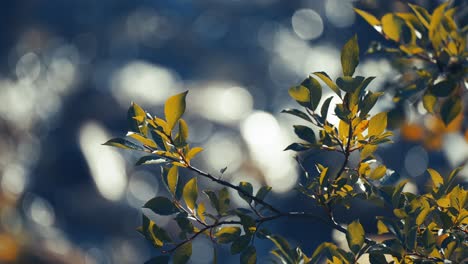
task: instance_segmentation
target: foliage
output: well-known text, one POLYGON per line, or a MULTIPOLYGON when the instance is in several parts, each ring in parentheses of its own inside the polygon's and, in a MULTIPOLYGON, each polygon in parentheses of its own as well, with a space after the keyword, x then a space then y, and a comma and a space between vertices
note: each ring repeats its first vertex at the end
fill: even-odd
MULTIPOLYGON (((392 132, 386 130, 389 116, 387 112, 371 114, 382 92, 372 92, 367 89, 374 77, 353 76, 359 61, 359 47, 356 35, 344 45, 341 54, 342 76, 333 81, 325 72, 316 72, 297 85, 289 88, 289 95, 303 108, 299 109, 286 109, 282 112, 307 120, 310 126, 296 125, 294 131, 300 140, 286 147, 288 151, 331 151, 343 154, 343 162, 336 173, 321 164, 316 164, 316 172, 306 171, 299 156, 296 161, 303 170, 303 176, 296 190, 324 209, 324 215, 302 212, 283 211, 266 201, 271 188, 265 185, 255 193, 251 183, 245 182, 236 185, 194 167, 190 161, 202 151, 202 147, 192 147, 187 141, 189 130, 187 124, 182 117, 186 108, 186 92, 172 96, 166 102, 164 110, 165 118, 152 116, 133 102, 128 111, 129 131, 126 138, 111 139, 104 144, 147 153, 137 161, 137 165, 156 164, 161 165, 161 178, 171 197, 154 197, 143 206, 157 214, 171 217, 178 227, 178 234, 169 233, 144 214, 138 231, 156 247, 171 255, 174 263, 186 263, 191 257, 193 240, 204 235, 217 244, 226 244, 233 255, 239 254, 240 263, 257 263, 255 239, 269 239, 275 247, 271 252, 281 263, 317 263, 324 259, 329 263, 356 263, 366 255, 372 263, 458 263, 467 258, 468 247, 466 227, 468 223, 467 192, 462 186, 455 184, 459 167, 444 177, 432 169, 427 170, 432 182, 426 193, 418 194, 403 191, 408 179, 394 185, 388 185, 385 180, 390 172, 385 165, 376 161, 374 154, 381 144, 391 143, 392 132), (331 242, 324 242, 309 254, 263 227, 264 223, 278 219, 297 217, 318 220, 344 234, 349 246, 349 251, 331 242), (338 223, 333 215, 337 205, 350 209, 356 200, 368 201, 389 211, 385 216, 375 216, 379 239, 370 239, 371 233, 357 220, 345 225, 338 223), (229 189, 234 190, 248 204, 250 209, 235 208, 231 205, 229 189), (332 96, 322 100, 322 86, 318 79, 324 82, 341 102, 331 107, 332 96), (198 181, 204 178, 213 181, 223 187, 218 190, 199 190, 198 181), (349 157, 354 152, 359 152, 359 164, 350 168, 349 157), (329 122, 329 107, 339 119, 337 127, 329 122), (191 172, 197 175, 189 179, 183 179, 178 172, 191 172)), ((446 9, 446 4, 442 4, 431 15, 421 7, 411 5, 414 14, 399 13, 386 15, 380 20, 361 10, 355 10, 374 27, 380 27, 387 38, 398 43, 398 53, 422 58, 448 69, 465 61, 465 37, 453 21, 454 9, 446 9), (429 43, 433 49, 424 49, 429 43)), ((447 125, 461 110, 462 74, 458 71, 447 71, 442 81, 429 68, 419 69, 417 92, 423 92, 422 98, 429 113, 438 112, 447 125), (440 110, 434 111, 440 100, 440 110)), ((167 263, 170 258, 166 255, 153 258, 147 263, 167 263)), ((403 91, 397 95, 398 100, 408 100, 407 93, 403 91)))

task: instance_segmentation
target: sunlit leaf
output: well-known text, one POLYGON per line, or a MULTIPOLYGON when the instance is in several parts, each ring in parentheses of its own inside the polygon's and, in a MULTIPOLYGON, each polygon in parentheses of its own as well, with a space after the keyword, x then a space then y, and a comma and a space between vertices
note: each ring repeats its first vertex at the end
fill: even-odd
POLYGON ((183 190, 183 197, 185 202, 190 209, 194 210, 196 206, 196 201, 198 196, 198 192, 197 179, 195 178, 191 178, 186 184, 183 190))
POLYGON ((294 125, 294 131, 297 136, 301 139, 313 144, 314 143, 316 143, 316 139, 314 131, 310 128, 306 126, 298 125, 294 125))
POLYGON ((341 97, 341 92, 338 87, 325 72, 315 72, 314 75, 316 75, 318 77, 331 89, 339 96, 341 97))
POLYGON ((347 228, 346 237, 349 246, 352 251, 356 254, 362 247, 364 243, 365 237, 365 233, 363 228, 358 219, 349 224, 347 228))
POLYGON ((381 24, 379 20, 376 17, 369 13, 365 11, 355 8, 354 7, 354 11, 357 13, 364 19, 372 26, 379 26, 381 24))
POLYGON ((390 232, 388 228, 384 223, 383 221, 379 220, 378 219, 377 224, 378 233, 379 235, 381 234, 385 234, 390 232))
POLYGON ((199 203, 197 209, 197 214, 198 218, 202 220, 202 222, 205 222, 206 221, 205 218, 206 207, 205 206, 203 203, 199 203))
POLYGON ((132 132, 128 132, 126 136, 130 137, 140 142, 141 144, 146 145, 152 148, 156 149, 157 147, 156 143, 152 140, 147 138, 144 136, 138 133, 132 132))
POLYGON ((379 165, 378 167, 373 170, 369 176, 370 179, 374 180, 378 180, 385 176, 386 172, 386 166, 382 165, 379 165))
POLYGON ((178 208, 176 207, 172 201, 165 197, 159 196, 161 197, 156 197, 152 199, 145 203, 144 208, 148 208, 150 209, 157 214, 162 215, 170 215, 179 212, 178 208))
POLYGON ((420 6, 412 4, 408 4, 413 11, 416 15, 419 21, 427 28, 429 28, 430 16, 430 15, 426 9, 420 6))
POLYGON ((190 161, 192 159, 199 153, 204 149, 201 147, 193 147, 195 148, 191 148, 188 152, 186 156, 186 159, 190 161))
POLYGON ((178 177, 179 179, 178 172, 178 167, 176 166, 172 166, 167 172, 167 183, 170 191, 173 195, 177 195, 176 194, 178 183, 178 177))
POLYGON ((430 113, 432 113, 434 112, 434 108, 437 102, 437 98, 433 95, 430 93, 425 93, 423 96, 422 100, 424 108, 430 113))
POLYGON ((305 87, 301 85, 297 86, 295 86, 291 87, 288 91, 290 96, 299 103, 303 106, 308 107, 310 104, 310 90, 305 87))
POLYGON ((120 148, 125 149, 130 149, 134 150, 145 151, 145 149, 144 148, 129 141, 125 139, 119 138, 113 138, 102 145, 106 145, 120 148))
POLYGON ((390 13, 383 16, 381 20, 382 25, 382 29, 385 34, 388 38, 397 42, 399 42, 401 38, 403 27, 405 25, 405 21, 397 16, 393 14, 390 13))
POLYGON ((443 178, 438 172, 434 170, 429 168, 427 170, 431 177, 434 187, 438 187, 440 185, 444 183, 444 179, 443 178))
POLYGON ((382 112, 374 116, 369 120, 368 129, 368 136, 374 136, 379 135, 383 133, 387 125, 387 114, 386 112, 382 112))
POLYGON ((127 112, 127 119, 129 123, 130 130, 134 132, 138 133, 145 132, 140 129, 140 124, 144 122, 146 115, 145 111, 137 104, 133 102, 132 102, 127 112))
POLYGON ((190 241, 184 244, 176 249, 174 252, 173 257, 173 263, 176 264, 184 264, 188 262, 192 254, 192 242, 190 241))
POLYGON ((185 112, 186 104, 185 99, 188 92, 189 91, 185 91, 185 92, 175 95, 171 97, 165 102, 164 110, 169 132, 170 130, 171 132, 175 125, 184 113, 185 112))
POLYGON ((366 144, 361 151, 360 155, 360 159, 361 161, 365 159, 374 153, 377 149, 378 148, 377 145, 366 144))

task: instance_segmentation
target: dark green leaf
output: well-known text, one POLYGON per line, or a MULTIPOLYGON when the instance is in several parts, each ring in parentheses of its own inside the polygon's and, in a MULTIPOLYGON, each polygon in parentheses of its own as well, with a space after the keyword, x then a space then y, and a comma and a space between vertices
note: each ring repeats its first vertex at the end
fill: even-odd
POLYGON ((146 117, 146 113, 145 112, 140 106, 133 102, 132 102, 127 112, 127 119, 129 123, 130 130, 134 132, 139 133, 144 132, 144 129, 140 129, 140 124, 144 124, 144 121, 146 117))
POLYGON ((297 136, 301 139, 306 141, 312 144, 316 143, 316 139, 314 131, 310 128, 306 126, 299 125, 295 125, 294 127, 294 131, 297 136))
MULTIPOLYGON (((272 187, 268 186, 263 186, 257 191, 256 198, 257 198, 261 200, 264 200, 268 193, 271 191, 272 187)), ((257 202, 254 203, 257 204, 257 202)))
POLYGON ((364 80, 364 77, 360 76, 353 77, 347 76, 343 76, 345 77, 338 77, 336 81, 337 85, 344 91, 349 93, 353 93, 361 84, 364 80))
POLYGON ((311 76, 309 77, 303 81, 301 85, 307 87, 305 88, 309 89, 310 95, 310 104, 309 108, 313 111, 317 108, 320 102, 322 94, 322 88, 320 84, 316 79, 311 76))
POLYGON ((245 192, 238 191, 240 197, 244 199, 246 202, 250 204, 252 202, 252 198, 248 196, 249 195, 252 196, 253 192, 253 188, 251 184, 248 182, 240 182, 239 184, 239 188, 245 192), (245 194, 249 194, 247 195, 245 194))
POLYGON ((369 253, 369 260, 371 264, 386 264, 389 262, 387 262, 385 257, 384 254, 375 253, 371 253, 370 255, 369 253))
POLYGON ((310 93, 309 89, 301 85, 297 86, 295 86, 290 88, 288 91, 290 96, 300 104, 305 107, 309 107, 310 105, 310 93))
POLYGON ((324 124, 327 118, 329 107, 330 103, 333 98, 333 96, 331 96, 327 98, 322 105, 321 110, 321 115, 322 121, 324 124))
POLYGON ((429 88, 430 93, 438 97, 445 97, 449 95, 455 90, 456 86, 456 82, 450 79, 446 79, 448 80, 443 80, 434 85, 429 88))
POLYGON ((354 35, 344 46, 342 49, 341 54, 341 62, 344 76, 352 76, 359 62, 359 48, 358 44, 357 35, 354 35))
POLYGON ((246 249, 249 244, 251 240, 251 236, 249 235, 242 235, 231 244, 231 246, 230 250, 232 255, 238 254, 239 253, 246 249))
POLYGON ((249 246, 240 256, 240 263, 243 264, 255 264, 257 259, 256 250, 254 246, 249 246))
POLYGON ((177 215, 175 219, 177 224, 183 232, 189 233, 193 233, 194 229, 194 227, 193 225, 188 218, 187 212, 186 214, 185 212, 177 215))
POLYGON ((102 145, 106 145, 120 148, 125 149, 129 149, 142 151, 146 150, 141 146, 137 145, 125 139, 119 138, 113 138, 102 145))
POLYGON ((170 257, 168 256, 159 256, 155 257, 145 262, 144 264, 168 264, 169 262, 170 257))
POLYGON ((162 215, 170 215, 179 212, 178 208, 176 207, 172 201, 165 197, 159 196, 161 197, 156 197, 152 199, 145 203, 144 208, 148 208, 150 209, 157 214, 162 215))
POLYGON ((173 263, 176 264, 183 264, 187 263, 190 258, 192 254, 192 242, 187 242, 175 250, 173 256, 173 263))
POLYGON ((309 149, 310 148, 306 145, 299 143, 293 143, 291 144, 283 150, 285 151, 287 150, 300 151, 304 151, 309 149))
POLYGON ((462 109, 461 98, 458 96, 453 96, 449 98, 442 104, 440 112, 441 116, 441 117, 446 126, 452 122, 458 115, 461 111, 462 109))
POLYGON ((341 92, 338 87, 325 72, 315 72, 314 74, 318 77, 331 89, 340 97, 341 97, 341 92))
POLYGON ((307 121, 312 122, 312 121, 309 116, 305 113, 297 109, 285 109, 280 112, 282 113, 287 113, 301 118, 307 121))

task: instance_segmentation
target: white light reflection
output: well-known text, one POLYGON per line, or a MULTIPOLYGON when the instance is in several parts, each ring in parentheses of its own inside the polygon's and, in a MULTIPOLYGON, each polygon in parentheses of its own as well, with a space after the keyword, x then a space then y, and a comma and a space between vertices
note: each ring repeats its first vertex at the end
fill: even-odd
POLYGON ((197 88, 197 92, 192 94, 191 105, 192 103, 192 109, 199 114, 210 120, 225 124, 236 124, 247 116, 252 111, 253 105, 253 100, 251 95, 247 89, 232 84, 224 83, 212 83, 207 85, 197 88))
POLYGON ((132 174, 128 186, 127 195, 127 199, 130 204, 136 208, 141 208, 145 202, 156 196, 159 188, 159 183, 154 176, 150 173, 146 171, 137 171, 132 174))
POLYGON ((331 23, 337 27, 346 27, 350 26, 354 23, 355 19, 355 14, 353 8, 353 4, 354 0, 326 0, 325 3, 325 11, 327 18, 331 23))
POLYGON ((451 166, 454 167, 459 166, 464 161, 468 159, 468 143, 460 133, 449 133, 444 135, 444 140, 443 138, 444 143, 442 148, 445 155, 451 166))
POLYGON ((265 175, 267 184, 272 187, 274 192, 285 192, 289 190, 295 185, 298 176, 294 166, 291 161, 292 153, 283 151, 284 147, 288 145, 289 139, 284 131, 282 131, 275 117, 268 113, 260 111, 254 111, 241 125, 241 133, 248 145, 253 158, 265 175))
POLYGON ((25 54, 18 60, 18 61, 16 65, 16 74, 17 78, 21 81, 25 81, 31 83, 35 81, 39 76, 41 71, 41 63, 38 56, 34 53, 33 52, 29 52, 25 54))
POLYGON ((3 190, 7 194, 15 196, 20 195, 24 191, 26 183, 26 173, 23 167, 19 165, 15 164, 10 164, 4 169, 1 181, 1 186, 3 190))
POLYGON ((320 15, 315 11, 311 9, 300 9, 295 12, 292 17, 292 26, 294 31, 301 39, 306 40, 310 40, 318 38, 322 33, 324 28, 322 19, 320 15))
POLYGON ((136 101, 141 104, 154 105, 162 104, 170 96, 178 92, 179 88, 178 78, 174 72, 164 67, 141 61, 134 61, 127 64, 122 68, 114 73, 111 80, 111 85, 113 94, 122 106, 127 106, 130 100, 136 101))
POLYGON ((204 145, 204 155, 202 156, 209 167, 210 170, 214 171, 218 171, 223 168, 227 166, 228 168, 227 173, 235 171, 240 167, 244 158, 242 152, 241 146, 239 144, 239 139, 235 136, 233 134, 218 132, 211 137, 204 145))
POLYGON ((124 193, 126 187, 127 179, 125 172, 125 164, 123 159, 117 151, 109 147, 100 145, 108 140, 110 136, 101 125, 91 121, 86 123, 80 128, 79 139, 80 146, 86 160, 94 181, 101 195, 107 199, 115 201, 120 199, 124 193))

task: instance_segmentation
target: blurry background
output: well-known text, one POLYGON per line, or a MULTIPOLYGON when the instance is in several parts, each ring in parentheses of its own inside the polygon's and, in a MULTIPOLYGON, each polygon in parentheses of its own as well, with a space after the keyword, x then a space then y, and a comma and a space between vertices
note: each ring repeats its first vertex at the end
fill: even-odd
MULTIPOLYGON (((159 183, 159 167, 134 167, 135 154, 100 145, 111 137, 123 136, 127 130, 126 111, 132 100, 155 115, 161 115, 165 98, 189 88, 187 119, 191 129, 191 144, 206 148, 194 163, 199 167, 214 173, 227 166, 224 178, 234 182, 248 180, 257 187, 261 184, 271 185, 275 194, 270 199, 281 207, 313 209, 311 203, 292 190, 299 176, 292 154, 281 150, 295 140, 291 126, 302 121, 280 114, 281 109, 295 106, 286 91, 313 71, 325 71, 335 79, 341 72, 340 48, 356 32, 363 52, 373 40, 384 41, 371 27, 353 13, 352 6, 365 9, 378 16, 391 11, 407 11, 405 1, 297 0, 84 0, 19 0, 3 2, 0 11, 0 157, 0 263, 141 263, 159 253, 134 230, 140 224, 142 204, 149 199, 164 192, 159 183)), ((382 147, 378 154, 396 173, 395 179, 409 177, 425 182, 428 165, 445 173, 468 158, 468 146, 462 135, 456 128, 438 137, 439 144, 429 147, 420 144, 422 134, 416 134, 418 127, 408 126, 404 140, 397 131, 394 144, 382 147)), ((282 220, 268 225, 294 243, 299 241, 307 254, 323 240, 342 239, 320 224, 294 220, 282 220)), ((376 55, 361 56, 358 75, 377 76, 370 89, 378 90, 400 77, 388 58, 376 55)), ((207 263, 212 251, 210 241, 199 239, 194 244, 192 263, 207 263)), ((317 161, 332 166, 342 159, 338 155, 303 156, 310 168, 317 161)), ((343 221, 357 216, 367 225, 373 221, 370 215, 367 220, 363 206, 350 212, 343 212, 337 219, 343 221)), ((418 118, 422 107, 410 108, 410 121, 423 125, 427 120, 418 118)), ((272 244, 258 239, 259 254, 265 259, 272 244)), ((391 94, 378 103, 376 111, 391 108, 391 94)), ((224 263, 238 263, 238 256, 228 258, 228 247, 220 251, 224 263)), ((440 1, 411 1, 432 10, 440 1)), ((416 193, 422 185, 409 185, 416 193)), ((466 169, 462 173, 465 180, 468 174, 466 169)), ((214 188, 207 181, 204 186, 214 188)))

